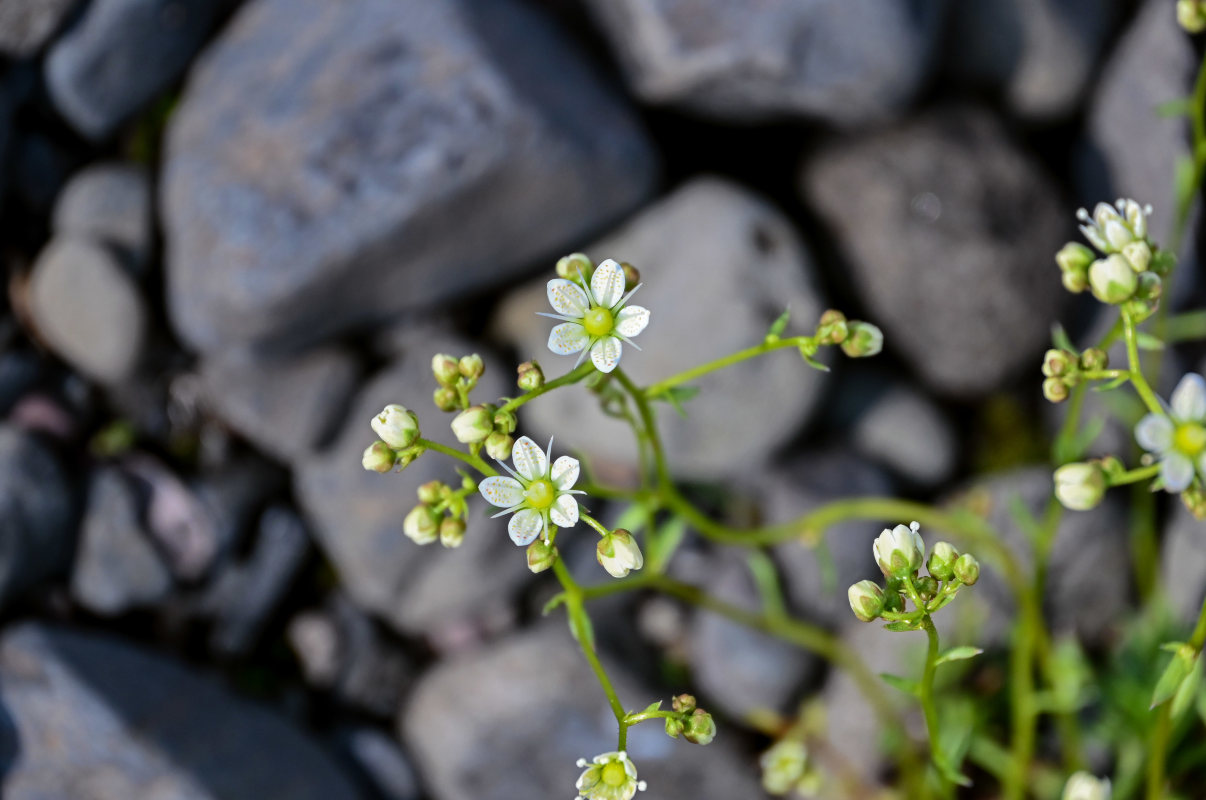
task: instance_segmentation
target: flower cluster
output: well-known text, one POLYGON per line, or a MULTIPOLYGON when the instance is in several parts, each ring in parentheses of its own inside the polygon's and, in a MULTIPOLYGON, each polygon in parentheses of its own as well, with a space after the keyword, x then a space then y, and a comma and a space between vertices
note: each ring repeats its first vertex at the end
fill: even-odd
POLYGON ((361 465, 367 470, 385 473, 395 469, 403 469, 422 453, 423 447, 417 444, 420 436, 420 431, 417 416, 403 406, 392 404, 387 406, 371 420, 371 427, 380 438, 369 446, 364 452, 361 465))
POLYGON ((1062 402, 1069 397, 1071 389, 1084 380, 1090 380, 1100 377, 1109 364, 1108 354, 1100 348, 1088 348, 1078 355, 1070 351, 1062 349, 1049 349, 1044 356, 1042 366, 1044 378, 1042 389, 1045 398, 1054 403, 1062 402))
POLYGON ((647 788, 645 782, 638 780, 636 767, 624 751, 620 750, 597 755, 590 761, 578 759, 577 767, 585 768, 576 783, 577 797, 592 800, 631 800, 638 791, 643 791, 647 788))
POLYGON ((480 355, 472 354, 459 359, 445 354, 436 354, 432 360, 432 370, 438 385, 433 396, 434 404, 442 411, 449 412, 467 408, 469 404, 468 395, 484 373, 484 363, 480 355))
POLYGON ((1144 319, 1154 311, 1162 291, 1162 278, 1171 270, 1173 260, 1170 254, 1157 248, 1149 239, 1147 233, 1150 206, 1141 206, 1132 199, 1119 199, 1114 206, 1099 202, 1091 216, 1084 208, 1077 213, 1083 235, 1102 254, 1099 259, 1091 248, 1075 242, 1068 242, 1056 256, 1064 286, 1070 291, 1078 293, 1088 289, 1101 302, 1116 305, 1124 305, 1136 320, 1144 319))
POLYGON ((467 508, 466 496, 477 491, 477 484, 466 475, 459 490, 439 481, 430 481, 420 486, 417 491, 419 502, 405 517, 403 523, 403 533, 417 544, 424 545, 433 543, 438 539, 445 548, 459 547, 463 540, 466 528, 467 508))
POLYGON ((673 715, 666 717, 665 728, 666 734, 673 738, 682 737, 695 744, 706 745, 712 742, 716 734, 716 726, 711 714, 698 707, 696 698, 689 694, 680 694, 672 699, 673 715))
POLYGON ((981 566, 971 554, 961 554, 947 542, 935 543, 927 562, 918 523, 914 522, 909 526, 900 525, 882 531, 873 544, 875 560, 886 578, 885 587, 867 579, 854 584, 848 589, 848 598, 855 616, 863 622, 870 622, 881 617, 893 622, 895 630, 911 630, 920 627, 922 618, 940 609, 952 600, 960 587, 977 583, 981 566), (906 613, 906 598, 912 600, 916 610, 906 613), (923 564, 930 574, 923 576, 917 575, 923 564))

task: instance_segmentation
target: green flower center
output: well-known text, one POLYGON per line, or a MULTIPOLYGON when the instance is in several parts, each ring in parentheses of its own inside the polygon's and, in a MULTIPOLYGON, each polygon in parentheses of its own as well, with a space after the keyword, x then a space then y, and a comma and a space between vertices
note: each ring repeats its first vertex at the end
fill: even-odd
POLYGON ((1191 457, 1201 454, 1206 448, 1206 428, 1199 424, 1193 423, 1185 423, 1177 426, 1173 439, 1173 446, 1176 451, 1191 457))
POLYGON ((591 308, 585 315, 582 323, 587 333, 593 337, 601 337, 611 332, 614 325, 613 316, 609 309, 597 306, 591 308))
POLYGON ((613 787, 621 786, 627 782, 628 778, 625 768, 620 762, 611 762, 602 767, 601 773, 602 782, 607 785, 613 787))
POLYGON ((540 510, 550 507, 556 498, 555 488, 549 480, 541 479, 532 482, 524 492, 527 503, 530 507, 540 510))

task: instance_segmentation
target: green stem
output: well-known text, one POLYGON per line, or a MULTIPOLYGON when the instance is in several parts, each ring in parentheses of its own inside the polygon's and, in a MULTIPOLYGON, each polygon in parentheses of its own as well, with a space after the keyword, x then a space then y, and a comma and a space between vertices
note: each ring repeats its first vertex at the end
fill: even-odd
POLYGON ((808 341, 812 341, 814 337, 802 335, 760 344, 684 371, 648 387, 644 391, 644 397, 655 397, 674 387, 748 359, 776 350, 788 348, 796 348, 808 341))
POLYGON ((630 714, 625 717, 625 721, 627 728, 648 720, 660 718, 664 719, 673 718, 681 716, 680 712, 657 710, 659 711, 645 711, 633 714, 630 714))
POLYGON ((1112 476, 1108 476, 1108 485, 1112 487, 1135 483, 1150 479, 1155 477, 1159 474, 1160 468, 1160 464, 1154 464, 1149 466, 1132 469, 1112 476))
POLYGON ((557 388, 577 382, 592 373, 595 369, 593 363, 588 360, 561 377, 548 381, 539 387, 519 397, 510 400, 500 407, 500 411, 514 411, 531 400, 557 388))
POLYGON ((586 523, 602 536, 607 536, 611 531, 588 514, 579 510, 579 518, 586 523))
POLYGON ((1153 413, 1164 415, 1165 411, 1158 398, 1149 385, 1142 371, 1139 357, 1136 327, 1128 311, 1124 307, 1121 312, 1128 360, 1128 367, 1132 384, 1149 410, 1153 413))
MULTIPOLYGON (((926 660, 921 683, 920 699, 925 719, 930 743, 931 757, 935 765, 939 767, 939 777, 945 793, 949 789, 944 767, 945 761, 940 749, 940 733, 938 716, 934 698, 934 681, 939 653, 939 637, 931 618, 928 614, 923 617, 922 626, 927 635, 928 641, 926 660)), ((911 589, 911 580, 905 583, 911 589)), ((914 590, 909 594, 916 595, 914 590)))
POLYGON ((487 477, 496 476, 500 474, 479 457, 447 446, 435 441, 419 438, 416 443, 426 448, 443 454, 463 462, 477 470, 487 477))

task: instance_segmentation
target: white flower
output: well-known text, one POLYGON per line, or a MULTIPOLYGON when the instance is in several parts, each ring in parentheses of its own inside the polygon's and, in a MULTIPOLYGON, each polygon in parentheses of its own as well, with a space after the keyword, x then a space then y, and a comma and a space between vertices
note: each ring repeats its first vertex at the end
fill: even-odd
POLYGON ((577 364, 581 363, 588 351, 595 368, 604 373, 610 373, 620 363, 623 341, 636 346, 630 339, 641 333, 649 322, 650 311, 640 306, 626 306, 627 302, 641 285, 624 295, 625 279, 623 270, 616 261, 609 259, 601 263, 593 273, 589 288, 583 279, 581 286, 561 278, 550 280, 547 286, 548 299, 557 314, 539 313, 544 316, 565 321, 552 329, 548 342, 549 350, 564 356, 581 352, 577 364))
POLYGON ((874 558, 886 577, 902 577, 919 569, 924 561, 924 543, 919 534, 919 523, 913 521, 910 526, 898 525, 891 529, 884 529, 873 543, 874 558))
POLYGON ((550 465, 552 439, 547 452, 541 450, 533 440, 525 436, 514 442, 512 454, 514 471, 502 462, 497 462, 514 477, 497 476, 484 479, 479 485, 479 493, 487 502, 504 509, 494 517, 515 512, 508 525, 509 536, 516 545, 525 546, 542 534, 547 542, 550 521, 560 527, 571 527, 577 523, 579 516, 578 504, 573 495, 585 493, 572 488, 579 476, 579 461, 569 456, 562 456, 550 465))
POLYGON ((1082 771, 1074 774, 1070 777, 1061 796, 1061 800, 1110 800, 1111 794, 1111 785, 1109 779, 1099 779, 1089 773, 1082 771))
POLYGON ((1098 203, 1091 217, 1084 208, 1078 210, 1077 216, 1082 222, 1080 229, 1087 239, 1102 252, 1108 254, 1122 251, 1128 244, 1146 239, 1147 231, 1147 218, 1152 212, 1151 205, 1141 206, 1133 199, 1118 199, 1113 207, 1105 203, 1098 203))
POLYGON ((577 798, 588 798, 588 800, 631 800, 637 792, 646 790, 646 782, 637 780, 637 772, 634 764, 627 756, 626 752, 621 750, 602 754, 594 757, 591 762, 579 758, 577 766, 585 769, 576 782, 577 798))
POLYGON ((413 412, 400 405, 392 404, 387 406, 371 420, 371 426, 375 433, 392 448, 399 449, 410 447, 419 436, 419 427, 417 417, 413 412))
POLYGON ((1206 381, 1199 374, 1189 373, 1182 378, 1171 396, 1171 407, 1168 414, 1149 413, 1135 427, 1136 440, 1143 448, 1159 457, 1161 478, 1165 489, 1172 493, 1179 493, 1187 489, 1194 480, 1195 471, 1206 479, 1206 381))

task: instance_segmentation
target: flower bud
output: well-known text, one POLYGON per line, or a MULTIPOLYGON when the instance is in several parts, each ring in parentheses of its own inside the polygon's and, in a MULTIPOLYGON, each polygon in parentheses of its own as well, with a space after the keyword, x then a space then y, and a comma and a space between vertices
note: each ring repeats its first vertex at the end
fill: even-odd
POLYGON ((1122 307, 1127 313, 1135 324, 1141 323, 1153 314, 1154 314, 1158 307, 1158 300, 1145 300, 1135 297, 1123 304, 1122 307))
POLYGON ((542 537, 538 537, 527 547, 526 556, 528 569, 535 574, 548 570, 556 560, 558 555, 557 549, 552 545, 544 541, 542 537))
POLYGON ((956 578, 962 583, 969 586, 975 584, 978 580, 980 573, 980 566, 978 562, 972 555, 965 553, 956 560, 954 567, 954 573, 956 578))
POLYGON ((485 448, 489 457, 499 461, 505 461, 511 457, 512 449, 515 441, 513 437, 507 434, 496 431, 489 435, 485 441, 485 448))
POLYGON ((1042 374, 1048 377, 1061 377, 1068 374, 1077 362, 1073 354, 1060 349, 1048 349, 1043 357, 1042 374))
POLYGON ((635 287, 641 283, 641 276, 638 269, 628 262, 619 262, 625 278, 625 291, 632 291, 635 287))
POLYGON ((1061 800, 1110 800, 1111 794, 1111 785, 1109 779, 1099 779, 1083 770, 1074 774, 1068 779, 1061 796, 1061 800))
POLYGON ((556 264, 556 272, 559 277, 576 282, 580 280, 589 282, 595 267, 589 258, 583 253, 574 253, 559 259, 556 264))
POLYGON ((499 432, 509 434, 515 431, 517 424, 517 420, 515 414, 511 411, 499 409, 493 417, 494 429, 499 432))
POLYGON ((857 618, 863 622, 870 622, 878 618, 884 609, 885 599, 884 594, 879 585, 869 580, 864 580, 850 586, 848 590, 848 597, 851 608, 857 618))
POLYGON ((938 580, 931 576, 922 576, 917 579, 915 583, 915 587, 920 598, 925 602, 932 600, 937 594, 939 590, 938 580))
POLYGON ((397 458, 396 453, 386 442, 378 440, 368 447, 364 452, 362 459, 362 464, 365 470, 374 471, 380 473, 386 473, 394 468, 397 458))
POLYGON ((1154 301, 1159 300, 1162 295, 1162 280, 1159 276, 1152 272, 1143 272, 1139 277, 1138 285, 1135 296, 1140 300, 1149 301, 1154 301))
POLYGON ((874 558, 886 577, 904 577, 917 571, 924 561, 924 544, 914 522, 913 526, 897 525, 891 529, 884 529, 873 543, 874 558))
POLYGON ((461 358, 458 364, 459 374, 469 380, 478 380, 484 373, 484 363, 480 355, 476 354, 471 354, 461 358))
POLYGON ((448 517, 443 519, 439 526, 439 536, 441 544, 446 548, 454 548, 459 547, 462 543, 464 538, 466 527, 466 523, 461 519, 453 517, 448 517))
POLYGON ((1192 34, 1196 34, 1206 30, 1206 4, 1199 0, 1178 0, 1176 7, 1177 20, 1183 29, 1192 34))
POLYGON ((1121 252, 1124 258, 1128 261, 1132 268, 1137 273, 1141 273, 1147 270, 1151 260, 1152 254, 1150 247, 1143 241, 1134 241, 1124 247, 1121 252))
POLYGON ((643 565, 643 556, 635 539, 626 529, 618 529, 602 537, 597 546, 597 560, 609 574, 616 578, 626 577, 632 569, 640 569, 643 565))
POLYGON ((899 613, 904 612, 906 607, 904 598, 898 589, 893 589, 884 592, 884 611, 899 613))
POLYGON ((1095 298, 1109 304, 1120 304, 1131 298, 1138 286, 1138 277, 1126 259, 1115 253, 1094 262, 1089 269, 1089 286, 1095 298))
POLYGON ((1067 242, 1056 255, 1055 259, 1062 273, 1085 273, 1094 259, 1094 252, 1086 246, 1077 242, 1067 242))
POLYGON ((533 361, 528 361, 519 365, 518 370, 517 385, 522 391, 529 392, 537 389, 544 385, 545 379, 541 368, 537 362, 533 361))
POLYGON ((420 504, 412 509, 404 519, 403 531, 406 536, 417 544, 424 545, 434 542, 439 537, 439 517, 430 507, 420 504))
POLYGON ((1069 271, 1062 273, 1061 279, 1064 286, 1069 292, 1076 293, 1080 293, 1084 291, 1088 288, 1088 275, 1087 271, 1080 271, 1076 272, 1069 271))
POLYGON ((433 397, 433 402, 439 410, 446 412, 452 412, 459 408, 460 401, 459 396, 455 389, 445 386, 443 386, 435 390, 433 397))
POLYGON ((457 359, 447 354, 436 354, 432 360, 432 369, 436 380, 441 386, 450 387, 454 385, 460 376, 459 363, 457 359))
POLYGON ((882 331, 876 326, 870 323, 855 320, 847 323, 847 336, 840 345, 844 353, 849 357, 854 358, 874 356, 882 350, 883 338, 882 331))
POLYGON ((696 708, 694 712, 685 719, 685 728, 683 736, 687 741, 700 745, 706 745, 712 742, 716 734, 716 727, 712 716, 702 709, 696 708))
POLYGON ((1103 499, 1107 486, 1105 474, 1100 465, 1092 462, 1077 462, 1063 465, 1054 471, 1054 492, 1060 503, 1069 509, 1083 511, 1096 507, 1103 499))
POLYGON ((1126 221, 1121 216, 1118 209, 1106 203, 1098 203, 1094 211, 1094 220, 1108 244, 1110 249, 1118 251, 1134 240, 1134 235, 1126 221))
POLYGON ((419 501, 424 504, 429 506, 433 506, 440 502, 444 495, 447 488, 441 481, 433 480, 423 484, 418 487, 417 494, 419 501))
POLYGON ((1042 386, 1043 395, 1049 401, 1053 403, 1059 403, 1065 401, 1069 397, 1070 391, 1066 383, 1060 378, 1051 377, 1044 380, 1042 386))
POLYGON ((760 762, 762 769, 762 786, 771 795, 786 795, 794 788, 804 775, 807 767, 807 749, 803 743, 794 739, 782 739, 761 755, 760 762))
POLYGON ((1192 485, 1181 493, 1181 499, 1186 509, 1198 520, 1206 520, 1206 491, 1196 485, 1192 485))
POLYGON ((697 707, 697 700, 693 695, 684 693, 672 698, 672 707, 675 712, 684 713, 689 713, 694 711, 697 707))
POLYGON ((493 409, 482 405, 470 407, 456 416, 451 423, 451 428, 457 440, 464 444, 478 443, 486 440, 493 431, 493 409))
POLYGON ((950 581, 954 575, 953 568, 955 561, 959 558, 959 554, 955 547, 946 541, 939 541, 933 547, 927 563, 927 569, 930 575, 941 581, 950 581))
POLYGON ((1151 262, 1149 266, 1149 270, 1162 277, 1167 276, 1176 265, 1176 258, 1170 251, 1164 250, 1158 250, 1153 253, 1151 262))
POLYGON ((840 311, 835 309, 829 309, 824 312, 819 319, 815 335, 819 343, 828 345, 841 344, 847 337, 849 333, 846 316, 840 311))
POLYGON ((685 727, 682 721, 674 717, 667 717, 665 721, 665 733, 672 738, 676 738, 683 733, 685 727))
POLYGON ((371 426, 375 433, 389 446, 396 449, 406 448, 413 444, 419 436, 419 427, 416 415, 402 406, 395 403, 387 406, 371 420, 371 426))
POLYGON ((1108 354, 1105 350, 1098 348, 1089 348, 1080 354, 1079 364, 1082 369, 1088 371, 1098 371, 1107 369, 1109 365, 1109 358, 1108 354))

